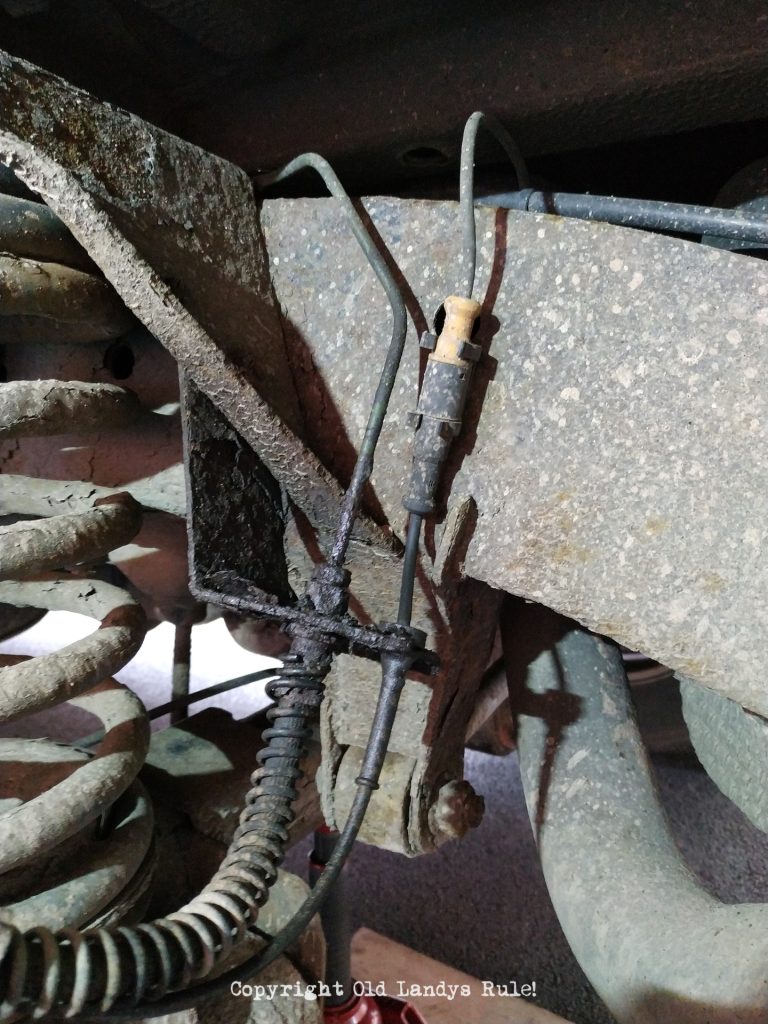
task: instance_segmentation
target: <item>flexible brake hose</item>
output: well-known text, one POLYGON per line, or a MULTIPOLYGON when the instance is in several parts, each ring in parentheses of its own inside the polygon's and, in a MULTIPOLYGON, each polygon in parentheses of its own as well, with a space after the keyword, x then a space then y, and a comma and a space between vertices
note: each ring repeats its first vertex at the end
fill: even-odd
MULTIPOLYGON (((252 927, 274 881, 286 848, 297 782, 332 657, 328 647, 310 637, 296 637, 279 677, 266 687, 275 704, 269 713, 271 727, 263 732, 268 745, 257 755, 259 761, 239 824, 223 862, 203 892, 178 911, 152 923, 87 931, 35 928, 23 933, 10 926, 0 926, 0 1020, 18 1019, 23 1014, 37 1020, 50 1014, 137 1017, 137 1007, 207 977, 252 927)), ((344 588, 349 575, 341 568, 402 354, 407 326, 404 304, 396 284, 335 175, 323 159, 313 153, 297 159, 272 178, 276 181, 305 166, 317 170, 341 202, 355 235, 387 293, 393 312, 392 336, 356 466, 343 505, 331 558, 321 569, 317 611, 334 614, 334 592, 344 588)), ((317 886, 303 908, 265 953, 271 961, 291 943, 314 913, 351 847, 379 775, 406 667, 402 661, 384 655, 382 688, 353 808, 322 887, 317 886)), ((184 994, 186 1003, 200 999, 205 985, 184 994)))

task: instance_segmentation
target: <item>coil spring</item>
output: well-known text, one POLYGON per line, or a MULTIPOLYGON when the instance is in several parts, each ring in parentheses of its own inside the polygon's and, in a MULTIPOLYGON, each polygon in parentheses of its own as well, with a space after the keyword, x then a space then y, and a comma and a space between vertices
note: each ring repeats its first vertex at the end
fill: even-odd
MULTIPOLYGON (((267 898, 285 851, 302 760, 306 755, 314 714, 320 702, 328 662, 305 659, 300 641, 286 660, 280 677, 267 687, 274 703, 244 809, 225 860, 204 890, 180 910, 157 921, 132 927, 60 928, 38 923, 31 928, 0 920, 0 1019, 7 1021, 24 1016, 39 1019, 54 1011, 70 1017, 84 1011, 106 1012, 117 1004, 137 1005, 206 977, 243 936, 267 898)), ((6 718, 58 700, 75 690, 82 693, 131 658, 144 633, 140 609, 123 591, 98 582, 60 578, 41 581, 0 583, 0 600, 97 612, 103 622, 95 637, 57 661, 55 655, 0 670, 15 675, 0 682, 0 718, 7 698, 6 718)), ((3 553, 22 550, 35 554, 22 560, 9 555, 5 575, 26 576, 96 557, 125 542, 137 526, 137 508, 128 498, 39 521, 6 527, 3 553)), ((16 382, 9 386, 10 407, 19 409, 18 423, 50 433, 86 403, 88 428, 99 424, 100 409, 111 424, 132 413, 130 406, 111 385, 64 384, 53 382, 16 382), (35 417, 29 418, 30 398, 37 402, 35 417)), ((138 771, 146 749, 146 722, 137 701, 131 709, 104 714, 109 733, 100 750, 129 752, 129 767, 118 777, 117 788, 138 771)), ((50 798, 45 827, 60 836, 75 825, 56 817, 50 798)), ((50 496, 37 507, 5 509, 49 516, 50 496)), ((102 686, 78 699, 106 699, 102 686)), ((120 687, 122 699, 130 704, 131 696, 120 687)), ((89 764, 77 771, 76 778, 93 766, 89 764)), ((117 684, 107 684, 111 697, 117 684)))
POLYGON ((229 850, 216 875, 195 900, 161 920, 133 927, 102 928, 84 932, 35 928, 22 934, 16 929, 0 928, 1 1019, 9 1020, 21 1011, 36 1019, 56 1010, 70 1017, 86 1010, 106 1012, 117 1003, 134 1006, 204 978, 244 936, 267 897, 284 853, 302 758, 306 755, 312 717, 319 702, 327 666, 307 667, 296 655, 289 655, 280 678, 269 686, 276 703, 269 713, 274 725, 265 734, 267 745, 258 756, 260 767, 252 774, 252 786, 229 850))
MULTIPOLYGON (((265 871, 264 878, 267 886, 274 883, 277 867, 283 858, 288 838, 288 828, 293 818, 291 807, 297 796, 296 784, 302 773, 300 762, 306 754, 312 731, 312 718, 322 696, 322 683, 328 669, 318 666, 311 669, 294 653, 285 657, 280 676, 266 685, 266 693, 274 703, 266 715, 271 725, 261 734, 267 745, 257 754, 258 767, 251 777, 251 785, 234 839, 238 847, 237 858, 245 849, 265 871)), ((266 897, 266 891, 258 904, 262 905, 266 897)))
MULTIPOLYGON (((132 693, 109 678, 135 655, 147 627, 142 609, 122 587, 60 570, 104 559, 111 550, 129 542, 141 524, 140 508, 127 496, 107 495, 93 506, 94 488, 83 487, 83 498, 73 501, 67 483, 4 475, 0 512, 25 520, 0 528, 0 600, 6 608, 75 611, 101 619, 101 629, 57 652, 33 659, 5 656, 0 659, 0 722, 6 723, 65 701, 101 718, 106 736, 91 758, 45 741, 0 740, 18 766, 23 791, 38 791, 39 759, 52 749, 56 761, 74 763, 71 775, 54 774, 57 783, 0 816, 0 874, 10 898, 23 897, 1 909, 2 943, 31 924, 77 925, 93 919, 114 920, 144 894, 151 878, 153 826, 151 807, 136 777, 148 749, 149 730, 143 706, 132 693), (62 861, 100 817, 111 813, 109 836, 78 851, 78 871, 46 892, 23 896, 25 881, 45 860, 62 861)), ((25 341, 59 329, 59 317, 66 318, 66 340, 71 340, 80 317, 86 339, 93 330, 106 336, 131 324, 131 317, 60 223, 39 203, 0 195, 0 238, 4 255, 0 275, 8 288, 3 298, 4 341, 25 341), (61 299, 54 294, 59 285, 69 292, 61 299), (39 264, 35 258, 65 262, 39 264), (83 302, 71 298, 73 289, 83 302)), ((113 386, 25 379, 0 386, 0 436, 14 437, 108 428, 137 416, 134 396, 113 386)))

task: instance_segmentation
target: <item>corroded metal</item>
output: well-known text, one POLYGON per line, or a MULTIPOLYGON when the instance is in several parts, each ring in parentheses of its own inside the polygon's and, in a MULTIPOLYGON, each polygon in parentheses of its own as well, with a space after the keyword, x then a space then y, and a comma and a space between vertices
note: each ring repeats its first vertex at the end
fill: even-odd
POLYGON ((67 432, 75 426, 82 431, 120 427, 135 422, 142 409, 133 394, 115 385, 51 380, 31 381, 14 381, 0 385, 0 437, 14 437, 22 435, 42 436, 67 432))
MULTIPOLYGON (((332 529, 344 491, 302 441, 303 419, 285 355, 282 326, 274 303, 251 183, 242 171, 134 118, 115 111, 29 64, 4 55, 0 59, 0 158, 43 196, 104 273, 126 304, 165 346, 257 452, 319 532, 332 529), (77 145, 72 144, 72 118, 78 120, 77 145)), ((392 537, 369 521, 361 518, 356 534, 365 543, 389 549, 392 537)))
POLYGON ((56 263, 36 261, 0 254, 0 284, 3 294, 3 305, 0 313, 3 341, 7 343, 36 341, 41 342, 84 342, 119 337, 135 326, 135 320, 103 278, 56 263))
MULTIPOLYGON (((146 893, 154 869, 152 808, 136 778, 148 749, 149 731, 145 710, 134 694, 108 677, 132 658, 143 638, 147 622, 139 605, 123 588, 86 578, 90 569, 133 538, 141 527, 141 508, 131 496, 60 482, 36 482, 19 475, 2 481, 2 513, 21 520, 1 527, 0 586, 7 607, 33 610, 66 609, 98 617, 102 628, 55 653, 34 659, 0 658, 0 717, 5 723, 63 701, 100 719, 106 735, 93 754, 57 742, 0 739, 3 776, 1 813, 0 880, 2 930, 86 925, 120 920, 146 893)), ((39 342, 114 336, 135 325, 133 319, 51 212, 34 203, 21 203, 22 209, 1 197, 0 224, 4 248, 14 250, 12 231, 21 236, 19 251, 33 255, 73 256, 75 265, 90 265, 90 274, 59 264, 39 264, 4 256, 0 272, 4 284, 1 316, 3 340, 22 340, 26 330, 39 342)), ((113 385, 54 380, 19 380, 0 386, 0 433, 17 452, 20 434, 46 437, 75 429, 105 431, 135 423, 144 412, 133 394, 113 385)))
POLYGON ((24 521, 0 529, 0 580, 35 575, 67 565, 74 565, 99 559, 107 552, 119 546, 135 535, 140 526, 140 509, 129 495, 117 495, 97 500, 94 507, 86 511, 60 514, 50 520, 24 521))

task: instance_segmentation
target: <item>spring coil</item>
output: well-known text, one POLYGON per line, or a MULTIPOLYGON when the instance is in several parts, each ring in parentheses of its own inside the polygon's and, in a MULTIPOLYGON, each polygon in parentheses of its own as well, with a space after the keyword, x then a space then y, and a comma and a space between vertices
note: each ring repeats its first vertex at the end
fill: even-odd
MULTIPOLYGON (((227 856, 222 866, 239 862, 245 852, 262 870, 266 886, 273 884, 288 841, 288 827, 293 819, 292 805, 297 797, 296 784, 302 774, 301 761, 306 755, 312 732, 312 721, 323 692, 322 683, 328 670, 320 666, 310 670, 298 655, 290 654, 285 657, 280 676, 266 684, 266 693, 274 703, 266 715, 271 725, 261 734, 267 745, 257 754, 258 767, 251 777, 251 785, 234 839, 238 849, 227 856)), ((262 905, 266 898, 266 891, 258 904, 262 905)))
MULTIPOLYGON (((184 907, 162 919, 133 927, 98 927, 81 931, 71 927, 22 927, 0 920, 0 1020, 39 1019, 53 1012, 70 1017, 83 1012, 107 1012, 116 1005, 135 1006, 205 978, 243 937, 265 902, 284 855, 296 792, 330 660, 321 656, 318 661, 303 641, 295 641, 279 677, 266 690, 275 703, 268 714, 270 723, 237 830, 221 866, 204 890, 184 907)), ((8 552, 30 544, 37 554, 20 567, 17 555, 10 559, 6 575, 18 577, 60 568, 66 550, 66 565, 88 560, 124 542, 134 527, 135 508, 130 501, 109 499, 95 508, 81 506, 73 513, 5 528, 8 552)), ((113 386, 34 381, 7 385, 7 431, 35 428, 40 433, 56 433, 84 402, 88 402, 88 427, 135 415, 123 392, 113 386), (34 403, 35 417, 29 417, 30 400, 34 403)), ((117 629, 119 643, 108 646, 95 671, 99 678, 114 671, 133 654, 144 631, 140 611, 128 595, 88 580, 74 597, 81 601, 94 601, 105 619, 95 637, 104 642, 117 629)), ((55 705, 64 691, 86 692, 94 683, 83 670, 75 680, 63 668, 42 698, 36 688, 45 673, 35 660, 0 670, 25 674, 31 701, 55 705)), ((55 578, 47 582, 0 583, 0 600, 25 604, 30 594, 45 607, 60 607, 69 581, 55 578)), ((51 516, 44 503, 35 508, 5 510, 51 516)), ((130 770, 137 771, 145 751, 139 750, 130 770)), ((10 718, 31 709, 11 707, 10 718)), ((127 746, 144 746, 132 733, 127 746)), ((0 688, 0 716, 3 696, 16 687, 0 688)))
POLYGON ((217 873, 199 896, 176 912, 149 924, 84 931, 35 928, 24 933, 0 927, 1 1020, 9 1020, 20 1012, 37 1020, 54 1010, 70 1017, 87 1010, 106 1012, 116 1005, 134 1006, 206 977, 243 937, 267 898, 285 850, 302 759, 306 756, 313 717, 320 700, 327 665, 306 666, 298 655, 288 655, 281 677, 270 684, 270 694, 277 702, 268 715, 274 724, 263 734, 268 743, 258 756, 260 767, 253 773, 245 807, 228 852, 217 873))

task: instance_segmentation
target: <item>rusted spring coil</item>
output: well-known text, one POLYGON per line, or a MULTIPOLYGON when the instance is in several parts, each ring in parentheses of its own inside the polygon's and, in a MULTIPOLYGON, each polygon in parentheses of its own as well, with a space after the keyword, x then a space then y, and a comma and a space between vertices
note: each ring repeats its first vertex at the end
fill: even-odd
MULTIPOLYGON (((143 895, 151 875, 153 820, 151 807, 136 776, 145 759, 150 735, 145 710, 135 695, 109 677, 134 656, 147 628, 142 609, 124 589, 99 581, 59 573, 63 568, 102 561, 109 551, 130 541, 141 522, 140 508, 128 495, 110 495, 90 508, 81 502, 75 514, 57 500, 67 484, 48 481, 49 504, 29 500, 20 477, 13 487, 0 477, 0 513, 45 518, 0 527, 0 603, 21 608, 76 611, 102 620, 96 633, 41 658, 0 657, 0 721, 8 722, 65 701, 102 719, 105 738, 92 756, 62 750, 62 759, 76 763, 75 771, 49 789, 12 807, 0 817, 0 875, 10 880, 0 923, 20 930, 116 920, 143 895), (72 842, 94 829, 98 819, 109 813, 109 836, 78 851, 78 874, 48 868, 48 888, 26 896, 24 879, 52 858, 64 863, 72 842)), ((89 259, 45 206, 0 195, 0 239, 4 255, 0 261, 3 298, 0 313, 4 342, 24 339, 28 331, 35 340, 86 339, 120 334, 134 322, 102 277, 70 268, 94 269, 89 259)), ((134 420, 142 408, 133 395, 111 385, 53 381, 19 381, 0 386, 0 437, 108 429, 134 420)), ((10 750, 14 759, 34 773, 36 742, 0 741, 0 750, 10 750)))
MULTIPOLYGON (((44 899, 34 896, 2 909, 0 921, 24 927, 34 920, 76 924, 110 916, 109 905, 131 881, 150 850, 153 818, 142 789, 134 781, 147 753, 149 730, 144 708, 132 693, 108 678, 134 656, 146 632, 143 610, 124 589, 100 581, 49 572, 102 559, 111 550, 128 542, 140 528, 140 508, 127 494, 102 498, 91 509, 0 527, 0 602, 15 606, 77 611, 101 620, 101 629, 59 651, 35 659, 3 658, 0 669, 0 721, 7 722, 65 701, 94 713, 104 724, 106 736, 93 757, 53 788, 6 812, 1 819, 0 874, 38 863, 113 807, 119 799, 122 816, 113 832, 117 842, 86 853, 86 865, 99 873, 89 879, 85 870, 44 899)), ((23 492, 4 488, 2 510, 6 514, 40 514, 40 508, 25 508, 23 492)), ((39 382, 21 382, 11 388, 16 394, 25 387, 34 390, 39 382)), ((31 432, 35 430, 35 414, 28 417, 31 432)))
MULTIPOLYGON (((45 922, 0 922, 0 1019, 17 1019, 19 1013, 37 1019, 50 1013, 106 1012, 116 1004, 138 1004, 207 976, 244 934, 266 900, 284 852, 299 777, 327 667, 308 667, 296 656, 268 689, 276 704, 270 711, 271 724, 235 838, 218 872, 198 898, 165 919, 131 928, 53 929, 45 922)), ((116 670, 133 653, 142 632, 138 611, 127 596, 95 581, 53 579, 0 584, 0 600, 90 610, 104 616, 97 635, 54 655, 5 668, 14 675, 0 694, 9 702, 4 714, 9 718, 84 690, 99 678, 116 670), (41 693, 39 679, 47 681, 41 693)), ((90 510, 56 516, 42 523, 21 523, 7 529, 5 574, 37 573, 91 559, 125 541, 121 529, 135 512, 130 501, 110 499, 90 510)), ((112 386, 46 381, 14 384, 5 389, 5 410, 0 392, 0 421, 11 436, 19 432, 55 433, 68 423, 115 425, 134 413, 129 395, 112 386)), ((111 750, 105 760, 127 752, 142 760, 145 738, 123 736, 118 750, 111 750)), ((34 513, 47 514, 52 502, 36 501, 34 513)), ((106 694, 101 690, 86 696, 102 700, 106 694)), ((67 824, 58 822, 59 836, 67 832, 67 824)), ((113 735, 110 730, 98 754, 113 735)))
POLYGON ((254 772, 244 811, 229 850, 216 875, 197 898, 166 918, 134 927, 100 928, 83 932, 36 927, 25 932, 0 926, 0 1019, 11 1020, 20 1012, 37 1019, 53 1011, 71 1016, 81 1013, 106 1013, 114 1006, 138 1005, 206 977, 243 937, 266 900, 284 853, 300 769, 311 732, 310 725, 326 668, 311 670, 298 661, 285 667, 282 678, 271 683, 270 690, 277 703, 271 714, 274 723, 266 750, 260 755, 261 767, 254 772))

